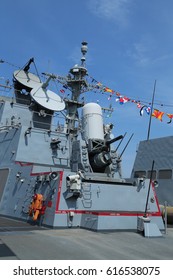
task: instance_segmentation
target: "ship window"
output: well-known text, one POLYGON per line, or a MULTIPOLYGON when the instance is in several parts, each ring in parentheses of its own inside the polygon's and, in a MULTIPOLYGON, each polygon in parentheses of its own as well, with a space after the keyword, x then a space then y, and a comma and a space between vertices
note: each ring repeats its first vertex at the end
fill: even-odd
POLYGON ((134 178, 137 178, 146 177, 146 171, 135 171, 134 174, 134 178))
POLYGON ((0 169, 0 202, 2 197, 2 195, 4 190, 4 186, 5 187, 9 172, 9 169, 5 168, 7 169, 0 169))
MULTIPOLYGON (((153 170, 152 175, 152 179, 156 179, 156 172, 157 171, 153 170)), ((150 178, 151 174, 151 170, 147 172, 147 178, 151 179, 150 178)))
POLYGON ((159 170, 158 178, 161 179, 171 179, 172 177, 172 170, 168 169, 164 169, 166 170, 159 170))

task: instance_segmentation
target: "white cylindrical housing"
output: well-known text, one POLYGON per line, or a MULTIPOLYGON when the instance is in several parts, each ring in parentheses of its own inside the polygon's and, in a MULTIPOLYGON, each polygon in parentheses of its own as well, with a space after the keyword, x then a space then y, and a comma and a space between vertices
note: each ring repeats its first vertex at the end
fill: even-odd
POLYGON ((82 117, 82 136, 83 140, 87 141, 89 139, 97 139, 104 140, 103 121, 102 114, 102 110, 100 106, 96 103, 89 103, 83 106, 82 117))

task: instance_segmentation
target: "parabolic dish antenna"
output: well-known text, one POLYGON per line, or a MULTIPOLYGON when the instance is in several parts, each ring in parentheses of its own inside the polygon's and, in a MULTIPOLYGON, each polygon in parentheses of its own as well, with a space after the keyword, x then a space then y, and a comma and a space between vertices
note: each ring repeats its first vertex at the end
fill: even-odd
POLYGON ((39 77, 33 74, 23 70, 17 70, 15 71, 14 71, 13 75, 16 80, 23 85, 29 87, 27 88, 31 88, 31 89, 35 87, 36 86, 41 85, 41 81, 40 81, 39 77))
POLYGON ((39 104, 45 108, 46 108, 53 111, 61 111, 65 109, 65 103, 61 98, 60 96, 55 93, 51 91, 46 89, 47 88, 42 87, 43 84, 41 84, 41 86, 34 87, 31 91, 30 94, 35 101, 39 104))

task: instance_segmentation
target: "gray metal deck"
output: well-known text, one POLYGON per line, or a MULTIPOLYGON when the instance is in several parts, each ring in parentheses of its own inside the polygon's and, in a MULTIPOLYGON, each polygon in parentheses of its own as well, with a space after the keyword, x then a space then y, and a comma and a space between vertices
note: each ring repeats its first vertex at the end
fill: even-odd
POLYGON ((40 228, 37 226, 33 226, 24 222, 16 221, 2 217, 0 217, 0 260, 70 260, 93 260, 139 260, 143 259, 160 260, 173 259, 173 228, 168 228, 167 234, 160 238, 146 238, 136 232, 122 232, 118 231, 114 232, 94 232, 78 228, 74 229, 52 229, 40 228))

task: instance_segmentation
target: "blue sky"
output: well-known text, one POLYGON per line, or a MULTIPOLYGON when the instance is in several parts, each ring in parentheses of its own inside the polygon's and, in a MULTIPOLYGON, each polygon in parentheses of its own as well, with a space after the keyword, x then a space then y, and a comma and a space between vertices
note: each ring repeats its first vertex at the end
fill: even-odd
MULTIPOLYGON (((8 78, 12 80, 12 74, 16 66, 21 67, 33 56, 39 72, 49 72, 65 76, 73 65, 80 62, 81 54, 80 49, 82 40, 88 41, 88 50, 86 63, 89 75, 93 77, 98 81, 117 92, 132 99, 139 100, 148 104, 151 100, 155 80, 157 80, 154 107, 166 113, 173 114, 173 12, 173 0, 167 0, 62 0, 32 0, 28 1, 22 0, 1 0, 1 15, 0 19, 1 33, 0 58, 7 62, 0 65, 0 71, 1 83, 8 78)), ((146 113, 141 117, 136 104, 129 102, 120 106, 114 95, 108 101, 108 95, 90 92, 85 94, 88 101, 98 102, 102 106, 112 105, 114 112, 110 118, 105 118, 106 123, 114 122, 114 137, 127 132, 126 137, 119 150, 120 153, 133 132, 134 135, 123 157, 123 173, 125 177, 130 175, 139 141, 146 140, 149 118, 146 113)), ((152 117, 150 138, 162 137, 172 135, 173 122, 167 125, 168 117, 164 114, 162 122, 152 117)))

